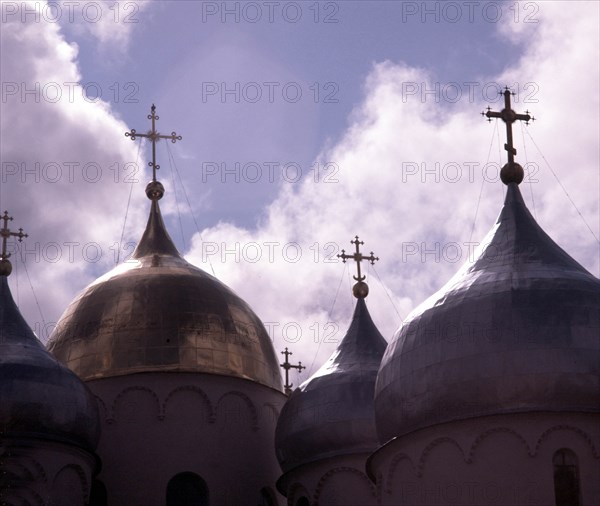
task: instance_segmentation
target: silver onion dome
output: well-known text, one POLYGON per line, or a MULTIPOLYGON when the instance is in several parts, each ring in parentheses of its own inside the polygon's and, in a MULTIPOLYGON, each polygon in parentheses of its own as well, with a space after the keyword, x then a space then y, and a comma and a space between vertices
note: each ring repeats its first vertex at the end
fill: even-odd
POLYGON ((316 373, 293 392, 281 412, 276 430, 275 442, 277 457, 284 472, 306 463, 330 457, 348 454, 372 452, 378 445, 374 419, 373 392, 377 371, 386 346, 386 342, 372 321, 363 298, 358 298, 351 324, 345 336, 336 350, 327 361, 316 373))
POLYGON ((526 207, 516 183, 509 181, 505 203, 496 224, 485 239, 474 261, 468 263, 438 292, 413 311, 402 325, 387 348, 376 383, 375 404, 378 434, 382 443, 394 437, 435 424, 478 416, 527 411, 600 411, 600 339, 600 282, 556 244, 538 225, 526 207))
POLYGON ((99 437, 99 422, 96 401, 86 386, 77 376, 48 353, 22 317, 11 295, 6 276, 0 274, 0 439, 7 437, 22 439, 42 439, 68 443, 93 452, 97 445, 99 437))
POLYGON ((162 195, 160 182, 152 182, 147 190, 152 206, 146 230, 131 259, 92 283, 67 308, 50 339, 49 350, 83 379, 88 380, 144 372, 199 372, 233 376, 255 381, 278 390, 282 389, 278 362, 270 339, 262 323, 249 306, 229 288, 212 276, 190 264, 181 257, 166 230, 159 209, 158 200, 162 195))

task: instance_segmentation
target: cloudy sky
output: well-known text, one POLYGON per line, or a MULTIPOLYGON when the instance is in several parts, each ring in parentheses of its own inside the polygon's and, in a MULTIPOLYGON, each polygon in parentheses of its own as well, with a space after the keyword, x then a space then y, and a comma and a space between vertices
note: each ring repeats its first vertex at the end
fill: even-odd
POLYGON ((599 4, 595 2, 487 2, 313 1, 291 2, 109 1, 45 2, 1 1, 1 157, 0 206, 16 218, 9 224, 30 234, 13 257, 12 291, 25 317, 43 341, 69 302, 91 281, 127 258, 143 230, 149 206, 143 190, 151 176, 148 169, 149 147, 123 136, 131 127, 145 133, 150 104, 157 104, 160 133, 178 132, 182 142, 158 144, 159 178, 168 190, 160 204, 171 235, 186 259, 220 278, 247 300, 268 327, 277 351, 290 346, 295 358, 317 368, 342 338, 355 304, 351 296, 353 268, 335 257, 357 234, 381 260, 366 271, 371 292, 367 302, 376 323, 388 341, 407 314, 448 280, 492 226, 503 202, 504 186, 498 181, 498 168, 505 163, 505 124, 486 121, 478 114, 486 107, 502 109, 498 89, 508 84, 515 92, 513 109, 532 112, 537 120, 528 126, 514 125, 517 160, 528 169, 521 190, 532 213, 547 232, 592 273, 599 276, 599 4))

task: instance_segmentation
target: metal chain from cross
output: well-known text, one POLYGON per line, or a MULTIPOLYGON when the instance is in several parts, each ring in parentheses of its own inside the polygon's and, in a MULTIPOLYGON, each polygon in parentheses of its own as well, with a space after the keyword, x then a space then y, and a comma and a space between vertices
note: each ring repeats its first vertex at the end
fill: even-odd
POLYGON ((285 384, 284 386, 286 395, 291 394, 292 390, 293 383, 289 383, 289 369, 297 369, 299 373, 304 369, 307 368, 300 363, 302 362, 298 362, 298 365, 294 365, 290 364, 289 360, 289 356, 293 354, 290 350, 289 352, 287 346, 284 351, 281 352, 281 354, 285 355, 285 362, 279 365, 285 370, 285 384))
POLYGON ((359 240, 358 236, 355 236, 355 240, 351 241, 351 244, 355 244, 356 248, 355 253, 351 255, 347 255, 344 249, 341 250, 341 254, 338 254, 337 257, 343 259, 341 260, 345 263, 347 259, 352 259, 356 262, 357 266, 357 276, 353 276, 356 281, 361 282, 367 277, 361 275, 361 271, 360 262, 363 260, 369 261, 372 265, 380 259, 374 256, 373 252, 370 253, 370 256, 366 257, 362 255, 359 249, 359 245, 364 245, 364 242, 359 240))
POLYGON ((514 156, 517 152, 513 144, 512 125, 515 121, 520 120, 525 121, 528 126, 529 121, 535 121, 535 118, 526 110, 525 114, 517 114, 511 107, 511 95, 516 95, 507 86, 504 90, 499 92, 500 95, 504 95, 505 108, 499 112, 492 111, 488 105, 486 112, 481 112, 481 115, 486 116, 491 123, 491 118, 500 118, 505 122, 506 126, 507 143, 504 144, 505 149, 508 153, 508 162, 511 167, 514 163, 514 156))
POLYGON ((131 129, 131 131, 125 133, 125 137, 130 137, 132 141, 135 141, 137 137, 148 138, 152 143, 152 162, 148 162, 148 165, 152 167, 153 171, 153 177, 152 181, 156 183, 156 170, 160 169, 160 165, 156 165, 156 142, 160 139, 170 139, 173 144, 178 140, 182 140, 182 136, 173 131, 170 135, 162 135, 156 131, 155 124, 159 117, 156 113, 156 108, 154 103, 151 108, 151 114, 146 117, 152 121, 152 129, 145 134, 138 133, 135 129, 131 129))
POLYGON ((24 238, 28 237, 28 234, 24 233, 22 228, 19 228, 18 232, 12 232, 8 227, 8 222, 13 220, 13 217, 9 216, 7 210, 0 218, 3 222, 3 226, 0 230, 0 235, 2 242, 2 249, 0 257, 0 275, 7 276, 11 273, 12 269, 10 262, 8 258, 12 255, 7 252, 7 240, 12 236, 16 237, 21 243, 24 238))

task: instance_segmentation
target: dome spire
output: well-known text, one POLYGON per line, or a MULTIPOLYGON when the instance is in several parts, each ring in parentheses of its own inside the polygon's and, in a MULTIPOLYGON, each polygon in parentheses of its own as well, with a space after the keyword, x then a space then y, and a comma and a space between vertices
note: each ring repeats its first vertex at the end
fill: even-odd
POLYGON ((516 95, 506 86, 503 92, 499 92, 500 95, 504 95, 505 106, 503 110, 499 112, 492 111, 488 105, 486 112, 482 112, 481 115, 486 116, 491 123, 491 118, 500 118, 505 122, 506 126, 507 143, 503 146, 508 153, 508 163, 501 169, 500 176, 503 183, 507 185, 510 183, 520 184, 524 176, 524 171, 520 164, 514 162, 514 156, 517 152, 513 145, 512 125, 515 121, 520 120, 525 121, 527 125, 532 121, 536 120, 526 110, 525 114, 517 114, 511 107, 511 95, 516 95))
POLYGON ((156 129, 156 121, 160 119, 156 112, 156 106, 152 104, 151 109, 151 113, 146 117, 152 121, 152 129, 145 134, 137 133, 136 129, 131 129, 130 132, 126 132, 124 136, 130 137, 133 142, 138 137, 148 138, 152 143, 152 161, 147 164, 152 167, 153 173, 152 182, 147 185, 146 190, 146 194, 150 200, 159 200, 164 195, 164 188, 161 183, 156 180, 156 170, 160 169, 160 165, 156 164, 156 142, 161 139, 170 139, 173 144, 178 140, 182 140, 182 136, 178 135, 174 131, 169 135, 161 135, 156 129))
POLYGON ((350 242, 356 246, 356 252, 351 255, 347 255, 344 249, 341 250, 341 254, 336 255, 345 263, 347 259, 353 259, 357 265, 357 276, 353 276, 357 282, 353 287, 353 295, 359 299, 364 299, 368 294, 368 285, 364 282, 365 276, 361 274, 360 262, 363 260, 369 261, 372 265, 380 259, 374 256, 373 252, 367 257, 362 254, 359 249, 360 245, 364 245, 364 241, 360 241, 357 235, 354 240, 350 242))
POLYGON ((376 431, 373 394, 377 374, 387 343, 375 325, 368 311, 365 300, 369 290, 360 269, 360 262, 365 259, 373 264, 378 259, 372 252, 368 258, 360 253, 360 246, 364 244, 357 236, 351 242, 356 248, 356 252, 348 256, 343 249, 339 256, 342 260, 353 259, 357 264, 357 275, 353 277, 357 282, 353 288, 353 295, 358 298, 349 328, 337 347, 325 363, 308 379, 292 392, 280 415, 277 426, 275 440, 277 455, 284 473, 305 464, 331 458, 357 454, 369 454, 377 448, 378 442, 376 431))
POLYGON ((152 167, 153 173, 152 181, 148 183, 145 190, 147 197, 152 201, 152 205, 148 222, 146 229, 140 242, 133 255, 133 258, 138 259, 144 256, 161 254, 179 257, 179 254, 170 237, 163 222, 158 202, 163 196, 165 191, 163 186, 156 178, 156 170, 160 169, 160 165, 156 164, 156 143, 161 139, 170 139, 173 144, 178 140, 182 140, 182 136, 173 131, 170 135, 161 135, 156 129, 156 121, 160 119, 156 112, 156 106, 152 104, 151 113, 146 117, 151 120, 152 128, 145 134, 137 133, 136 129, 131 129, 130 132, 126 132, 125 136, 134 140, 138 137, 147 138, 152 142, 152 161, 147 164, 152 167))
POLYGON ((17 237, 20 243, 22 239, 28 237, 28 234, 24 233, 21 227, 18 232, 13 232, 7 227, 8 221, 12 221, 13 217, 9 216, 6 210, 0 218, 3 222, 3 226, 0 230, 0 234, 2 242, 2 251, 0 257, 0 276, 9 276, 12 271, 12 267, 11 262, 7 259, 12 255, 7 252, 7 240, 12 236, 17 237))

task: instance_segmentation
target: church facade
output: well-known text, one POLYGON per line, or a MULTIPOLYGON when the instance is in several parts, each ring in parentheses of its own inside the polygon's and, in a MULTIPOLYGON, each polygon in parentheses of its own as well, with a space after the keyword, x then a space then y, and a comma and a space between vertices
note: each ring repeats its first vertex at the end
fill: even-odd
POLYGON ((148 224, 132 258, 86 287, 64 312, 45 350, 23 319, 10 294, 7 279, 11 271, 5 244, 10 236, 24 237, 9 230, 7 213, 2 230, 3 249, 0 270, 0 505, 113 506, 260 505, 264 506, 487 505, 591 506, 600 503, 600 281, 578 264, 541 229, 527 209, 518 188, 524 173, 514 159, 510 130, 513 121, 526 118, 511 111, 509 90, 505 91, 505 110, 497 114, 507 124, 509 161, 500 174, 507 189, 503 210, 477 255, 440 290, 412 312, 388 344, 380 334, 366 307, 367 288, 359 263, 377 259, 361 255, 357 236, 355 254, 342 256, 357 262, 355 313, 344 338, 326 363, 289 396, 283 391, 279 362, 264 326, 248 304, 221 282, 184 260, 169 237, 158 206, 165 190, 155 176, 145 191, 151 203, 148 224))

